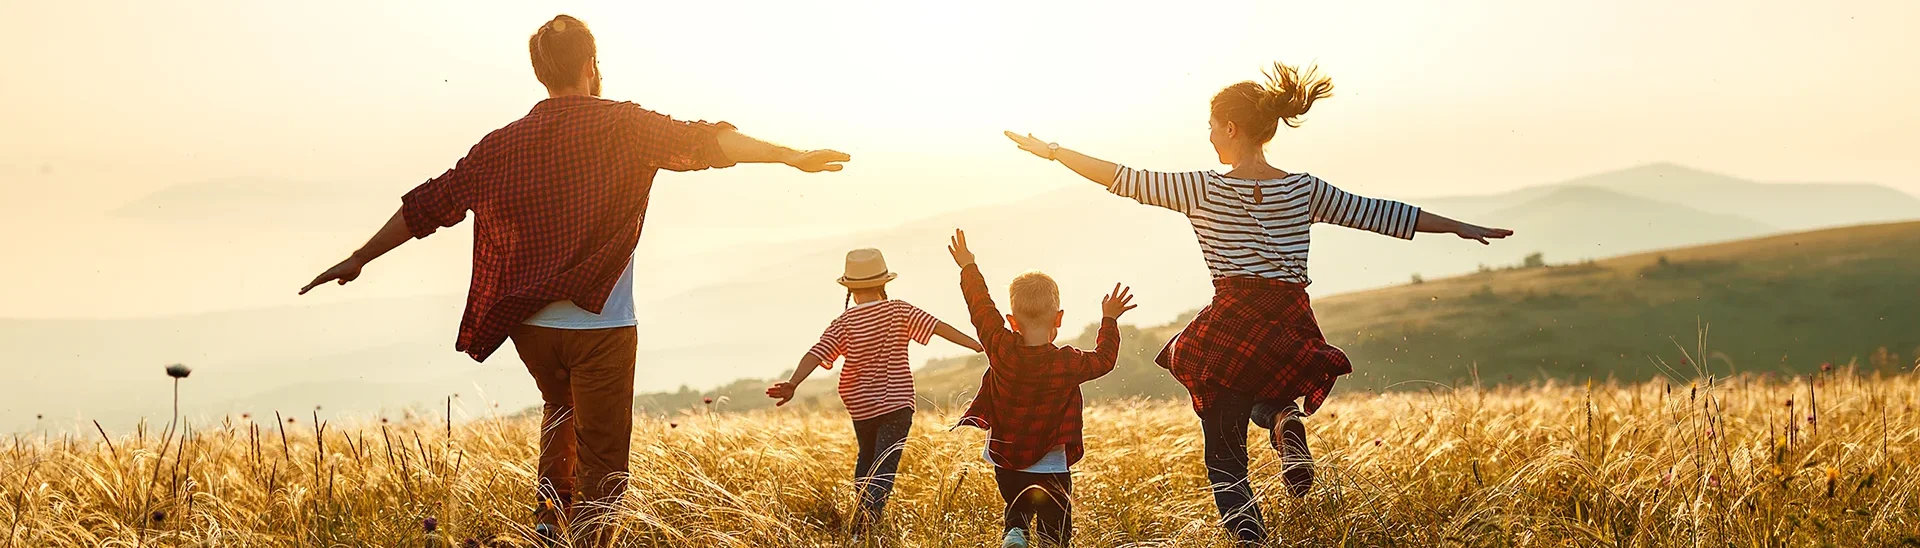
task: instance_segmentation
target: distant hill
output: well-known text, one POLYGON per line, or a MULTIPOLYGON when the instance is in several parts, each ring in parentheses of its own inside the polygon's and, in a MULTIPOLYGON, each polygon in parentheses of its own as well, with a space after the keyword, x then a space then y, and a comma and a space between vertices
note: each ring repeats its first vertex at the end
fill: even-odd
MULTIPOLYGON (((1354 358, 1356 373, 1342 380, 1337 390, 1423 389, 1435 384, 1526 382, 1546 378, 1575 381, 1590 378, 1636 380, 1658 377, 1665 368, 1690 373, 1697 363, 1721 375, 1735 370, 1792 373, 1816 372, 1822 363, 1848 364, 1891 372, 1911 370, 1920 346, 1920 244, 1920 221, 1824 230, 1626 256, 1598 261, 1530 268, 1514 267, 1321 299, 1314 306, 1328 339, 1354 358), (1696 354, 1701 329, 1706 336, 1706 355, 1696 354)), ((1187 321, 1148 328, 1124 327, 1122 358, 1114 373, 1085 386, 1089 397, 1182 397, 1186 392, 1150 359, 1187 321)), ((923 399, 942 404, 964 402, 977 387, 985 359, 972 356, 931 362, 916 373, 923 399)), ((742 381, 711 393, 651 394, 642 398, 641 406, 658 412, 697 407, 701 397, 724 397, 726 409, 764 408, 763 380, 742 381)), ((802 405, 837 405, 829 380, 811 381, 802 405)), ((1087 348, 1093 343, 1090 329, 1069 342, 1087 348)))
POLYGON ((1920 199, 1886 186, 1864 183, 1828 182, 1757 182, 1670 163, 1653 163, 1495 195, 1445 197, 1415 201, 1472 216, 1520 205, 1567 187, 1595 188, 1656 201, 1677 204, 1705 213, 1741 217, 1785 230, 1798 230, 1891 221, 1920 219, 1920 199))

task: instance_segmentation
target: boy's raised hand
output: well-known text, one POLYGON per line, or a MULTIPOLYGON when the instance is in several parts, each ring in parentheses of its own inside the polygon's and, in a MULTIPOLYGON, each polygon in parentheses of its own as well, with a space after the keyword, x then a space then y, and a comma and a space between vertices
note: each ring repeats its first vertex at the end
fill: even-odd
POLYGON ((1124 313, 1138 307, 1131 304, 1133 297, 1130 292, 1130 288, 1117 283, 1112 292, 1101 300, 1104 318, 1117 319, 1124 313))
POLYGON ((963 268, 969 265, 974 264, 976 260, 974 255, 968 248, 964 230, 956 229, 955 235, 950 240, 949 250, 957 266, 963 268))

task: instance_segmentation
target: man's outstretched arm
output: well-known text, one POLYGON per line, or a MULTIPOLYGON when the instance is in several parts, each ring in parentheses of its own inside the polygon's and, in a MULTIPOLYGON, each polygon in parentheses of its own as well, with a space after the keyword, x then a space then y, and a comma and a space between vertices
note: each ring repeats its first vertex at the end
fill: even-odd
POLYGON ((843 168, 842 163, 850 160, 850 155, 832 150, 820 150, 802 151, 766 142, 744 134, 730 127, 724 127, 716 135, 722 153, 730 160, 737 163, 782 163, 806 172, 839 171, 843 168))
POLYGON ((320 274, 311 282, 301 289, 299 293, 303 295, 312 289, 328 282, 336 282, 343 285, 357 278, 366 264, 406 242, 412 235, 402 211, 396 211, 390 219, 361 247, 344 260, 320 274))

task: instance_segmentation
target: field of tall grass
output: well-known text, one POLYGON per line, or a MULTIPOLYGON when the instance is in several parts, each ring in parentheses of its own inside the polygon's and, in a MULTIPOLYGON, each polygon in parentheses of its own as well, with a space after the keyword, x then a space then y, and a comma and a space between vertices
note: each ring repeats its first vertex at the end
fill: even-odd
MULTIPOLYGON (((1443 387, 1378 394, 1341 393, 1307 423, 1321 477, 1307 498, 1287 498, 1278 480, 1278 460, 1255 428, 1255 479, 1276 544, 1287 546, 1920 546, 1920 473, 1913 464, 1920 447, 1920 375, 1863 375, 1844 367, 1811 377, 1742 376, 1630 384, 1443 387)), ((17 435, 0 456, 0 546, 528 546, 537 420, 502 416, 453 421, 425 413, 410 419, 313 422, 317 414, 276 421, 237 417, 131 431, 17 435)), ((614 525, 624 546, 843 546, 852 497, 852 431, 843 413, 792 410, 716 413, 700 409, 669 417, 642 418, 635 427, 631 490, 619 504, 614 525)), ((1197 420, 1183 401, 1122 401, 1094 404, 1087 412, 1088 454, 1075 471, 1077 546, 1229 546, 1206 491, 1197 420)), ((956 411, 928 407, 920 412, 877 545, 915 547, 998 545, 1001 503, 980 455, 981 432, 947 429, 956 411)))

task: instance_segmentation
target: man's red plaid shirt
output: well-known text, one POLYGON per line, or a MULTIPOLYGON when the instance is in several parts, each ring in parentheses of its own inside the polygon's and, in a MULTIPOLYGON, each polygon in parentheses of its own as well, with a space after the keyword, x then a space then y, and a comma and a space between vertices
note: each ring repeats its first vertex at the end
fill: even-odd
POLYGON ((1121 340, 1116 320, 1103 318, 1094 352, 1052 345, 1021 346, 1019 336, 1007 328, 1003 317, 991 299, 983 277, 975 264, 962 269, 961 286, 972 320, 989 362, 979 391, 959 423, 990 431, 987 449, 996 466, 1016 470, 1029 468, 1056 446, 1064 446, 1069 466, 1084 455, 1082 431, 1082 396, 1079 385, 1105 375, 1114 368, 1121 340))
POLYGON ((586 311, 599 313, 637 245, 653 180, 658 170, 688 171, 733 165, 721 151, 715 134, 727 125, 677 121, 634 104, 584 96, 545 99, 521 119, 484 137, 456 166, 404 195, 401 212, 415 239, 461 222, 471 210, 475 218, 472 281, 455 348, 483 361, 504 343, 511 329, 551 302, 569 299, 586 311))

